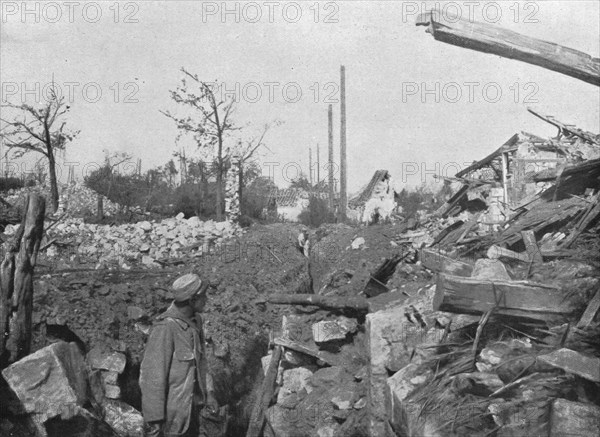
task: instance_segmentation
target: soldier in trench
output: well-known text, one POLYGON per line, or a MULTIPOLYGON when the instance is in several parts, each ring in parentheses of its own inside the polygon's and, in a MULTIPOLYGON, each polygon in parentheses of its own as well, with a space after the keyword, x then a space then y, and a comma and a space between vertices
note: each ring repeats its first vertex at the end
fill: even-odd
POLYGON ((207 287, 197 274, 186 274, 175 280, 171 288, 174 300, 170 307, 158 317, 148 340, 141 368, 139 381, 142 395, 142 411, 145 423, 145 437, 208 437, 202 411, 213 414, 217 411, 218 405, 215 399, 212 378, 208 370, 201 313, 206 302, 207 287))

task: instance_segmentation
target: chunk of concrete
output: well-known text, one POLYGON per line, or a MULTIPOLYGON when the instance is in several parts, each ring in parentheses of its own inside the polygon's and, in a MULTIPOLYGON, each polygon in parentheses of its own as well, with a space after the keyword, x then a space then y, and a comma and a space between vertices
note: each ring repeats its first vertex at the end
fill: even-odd
POLYGON ((107 384, 118 385, 118 378, 119 374, 117 372, 113 371, 100 371, 101 373, 101 377, 103 384, 107 384))
POLYGON ((556 437, 576 436, 581 437, 597 437, 600 433, 600 408, 596 405, 574 402, 563 399, 555 399, 552 404, 549 437, 556 437))
POLYGON ((152 225, 150 222, 146 221, 142 221, 137 223, 137 227, 145 232, 150 232, 152 229, 152 225))
POLYGON ((137 321, 143 318, 145 314, 144 310, 141 308, 137 306, 129 306, 128 305, 127 310, 128 319, 132 320, 137 321))
POLYGON ((310 384, 314 387, 333 387, 347 384, 352 381, 352 377, 342 366, 332 366, 330 367, 325 367, 318 370, 310 377, 310 384))
POLYGON ((358 395, 355 391, 348 387, 338 387, 333 391, 333 395, 331 401, 338 410, 348 410, 352 409, 355 403, 358 399, 358 395))
POLYGON ((347 331, 340 326, 336 321, 322 321, 316 323, 312 325, 312 330, 313 338, 316 343, 323 343, 338 340, 342 340, 346 338, 347 331))
POLYGON ((115 400, 120 399, 121 395, 121 390, 119 386, 110 384, 104 384, 104 395, 107 399, 111 399, 115 400))
POLYGON ((345 331, 348 333, 355 333, 358 329, 358 324, 357 320, 353 318, 349 318, 344 316, 341 316, 336 319, 336 323, 345 331))
POLYGON ((423 301, 417 301, 411 306, 408 301, 400 305, 367 314, 366 319, 366 333, 369 358, 369 367, 368 404, 370 409, 369 422, 369 432, 373 435, 384 435, 387 418, 385 407, 385 396, 389 369, 401 369, 410 363, 419 364, 429 359, 433 353, 432 349, 418 348, 422 344, 434 344, 439 342, 441 330, 437 329, 433 323, 423 326, 407 319, 406 314, 413 313, 416 308, 421 317, 426 320, 436 315, 431 308, 431 300, 426 301, 423 297, 423 301))
POLYGON ((591 381, 599 383, 600 381, 600 359, 595 357, 586 356, 582 354, 567 348, 563 348, 548 354, 538 356, 538 361, 549 365, 553 367, 562 369, 566 372, 574 374, 591 381))
POLYGON ((154 258, 150 257, 151 256, 143 255, 141 260, 142 264, 147 266, 152 267, 158 266, 158 263, 156 263, 154 258))
POLYGON ((453 387, 457 393, 467 393, 480 396, 487 396, 504 386, 504 382, 495 373, 479 372, 474 372, 470 373, 462 373, 451 377, 453 387))
POLYGON ((143 437, 143 427, 144 421, 141 413, 131 406, 121 401, 106 399, 101 405, 104 419, 109 425, 119 436, 134 437, 143 437))
POLYGON ((511 279, 504 265, 500 260, 496 259, 487 259, 483 258, 476 261, 475 265, 471 274, 471 277, 480 279, 495 280, 505 280, 509 281, 511 279))
POLYGON ((302 367, 286 370, 283 373, 283 384, 278 393, 277 403, 281 405, 285 403, 287 398, 293 394, 301 392, 304 388, 308 394, 312 391, 312 387, 308 383, 313 373, 309 370, 302 367))
POLYGON ((106 351, 101 347, 97 346, 90 351, 87 356, 87 360, 91 368, 117 372, 119 374, 123 373, 126 363, 126 358, 123 353, 106 351))
POLYGON ((2 371, 4 378, 21 403, 23 409, 20 413, 36 414, 36 422, 41 423, 52 417, 60 416, 66 409, 83 406, 87 399, 87 376, 84 358, 75 343, 58 342, 35 352, 12 364, 2 371))
POLYGON ((355 250, 360 249, 365 243, 365 239, 362 237, 357 237, 359 238, 354 239, 352 243, 351 244, 352 249, 355 250))
POLYGON ((387 379, 387 389, 385 395, 385 410, 393 427, 397 429, 410 429, 412 424, 404 423, 412 418, 416 420, 415 412, 416 406, 412 404, 408 398, 419 388, 428 382, 433 376, 431 369, 424 369, 420 366, 415 364, 409 364, 387 379))

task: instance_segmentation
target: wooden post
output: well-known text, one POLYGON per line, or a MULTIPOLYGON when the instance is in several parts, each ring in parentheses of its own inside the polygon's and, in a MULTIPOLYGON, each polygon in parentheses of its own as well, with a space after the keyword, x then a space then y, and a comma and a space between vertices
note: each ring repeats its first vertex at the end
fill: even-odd
POLYGON ((265 418, 265 412, 268 407, 274 392, 274 387, 282 354, 282 346, 276 346, 273 351, 270 363, 267 371, 260 391, 253 409, 246 437, 259 437, 261 434, 265 418))
POLYGON ((508 187, 507 185, 508 181, 508 177, 507 179, 508 173, 508 154, 504 152, 501 156, 502 160, 502 183, 504 198, 503 196, 503 201, 505 206, 508 205, 509 200, 508 187))
POLYGON ((98 220, 102 220, 104 216, 103 207, 103 198, 101 194, 97 194, 97 218, 98 220))
POLYGON ((340 89, 341 97, 340 116, 341 120, 340 137, 340 218, 343 222, 346 218, 347 198, 346 150, 346 107, 345 84, 345 67, 341 65, 340 74, 340 89))
POLYGON ((328 168, 329 202, 329 206, 332 212, 334 209, 334 173, 333 165, 334 167, 333 138, 333 121, 332 106, 333 105, 329 104, 328 109, 328 168))
POLYGON ((318 142, 317 144, 316 164, 316 173, 317 171, 316 178, 316 184, 318 185, 320 182, 320 150, 318 142))
POLYGON ((313 182, 313 178, 312 153, 312 148, 309 147, 309 181, 312 189, 313 182))
POLYGON ((0 266, 0 367, 3 368, 30 353, 32 322, 33 286, 33 275, 40 244, 42 240, 45 210, 45 199, 37 194, 32 194, 27 197, 25 213, 18 231, 10 244, 6 255, 0 266))

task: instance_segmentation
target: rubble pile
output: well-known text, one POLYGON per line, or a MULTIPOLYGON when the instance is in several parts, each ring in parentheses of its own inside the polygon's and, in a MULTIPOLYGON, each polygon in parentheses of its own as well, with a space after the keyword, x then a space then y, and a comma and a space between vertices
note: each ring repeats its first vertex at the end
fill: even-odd
POLYGON ((62 187, 60 191, 59 207, 58 212, 62 213, 66 212, 69 217, 84 217, 96 214, 98 205, 98 197, 102 198, 103 212, 106 215, 113 215, 123 209, 121 206, 100 195, 93 190, 80 183, 72 183, 62 187))
MULTIPOLYGON (((389 332, 397 331, 398 343, 387 339, 382 350, 370 349, 372 363, 375 356, 387 363, 386 370, 395 372, 385 383, 385 409, 380 411, 378 426, 376 407, 372 412, 377 432, 393 432, 399 435, 455 436, 470 435, 520 436, 525 435, 597 435, 600 430, 599 412, 600 326, 597 315, 600 304, 600 266, 597 255, 599 250, 600 182, 600 138, 549 117, 543 118, 559 127, 561 137, 547 140, 528 134, 516 135, 497 151, 449 179, 461 186, 440 210, 414 229, 395 234, 392 241, 421 247, 419 257, 422 266, 436 274, 436 283, 428 297, 426 316, 420 311, 421 344, 412 344, 396 323, 390 323, 389 332), (390 367, 398 353, 406 355, 405 347, 412 348, 411 358, 395 368, 390 367), (422 242, 421 229, 438 229, 443 222, 443 229, 422 242)), ((376 312, 366 317, 373 327, 379 316, 376 312)), ((369 329, 371 341, 376 330, 369 329)))
POLYGON ((321 311, 309 314, 292 314, 284 317, 281 329, 273 340, 275 347, 283 347, 284 351, 275 363, 272 352, 263 358, 263 367, 266 376, 269 366, 275 367, 277 372, 275 394, 276 401, 265 413, 266 419, 265 436, 337 436, 342 437, 366 434, 367 377, 365 334, 356 319, 321 311))
MULTIPOLYGON (((124 208, 104 196, 100 196, 93 190, 80 183, 71 183, 69 184, 59 184, 59 206, 56 214, 62 214, 66 213, 68 217, 83 217, 95 215, 97 211, 98 201, 98 197, 101 197, 103 204, 103 210, 105 215, 113 215, 124 208)), ((9 190, 4 197, 5 201, 17 208, 25 198, 28 193, 35 192, 44 195, 48 204, 50 197, 50 187, 46 185, 9 190)))
MULTIPOLYGON (((72 261, 77 258, 80 263, 94 262, 98 267, 116 264, 123 269, 131 268, 131 264, 135 263, 150 267, 159 265, 186 257, 205 255, 210 248, 221 244, 227 239, 241 234, 241 228, 228 222, 201 221, 198 217, 184 218, 183 213, 178 216, 160 221, 141 221, 134 224, 125 224, 117 226, 90 224, 84 223, 82 218, 69 218, 47 226, 46 239, 43 244, 45 249, 45 259, 68 258, 72 261)), ((3 233, 8 236, 15 234, 20 225, 7 225, 3 233)))

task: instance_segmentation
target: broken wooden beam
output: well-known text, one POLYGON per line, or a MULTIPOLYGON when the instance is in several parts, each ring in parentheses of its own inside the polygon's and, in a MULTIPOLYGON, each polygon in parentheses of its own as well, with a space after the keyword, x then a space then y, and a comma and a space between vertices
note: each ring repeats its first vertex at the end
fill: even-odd
POLYGON ((593 321, 596 315, 600 309, 600 288, 591 300, 576 326, 578 328, 584 328, 590 325, 593 321))
POLYGON ((600 60, 580 51, 549 42, 530 37, 491 24, 476 22, 435 10, 418 15, 416 22, 416 26, 423 25, 428 26, 427 32, 432 34, 435 39, 446 43, 482 52, 489 53, 535 65, 573 77, 600 87, 600 60))
POLYGON ((561 248, 568 248, 580 235, 594 220, 600 213, 600 192, 595 197, 594 195, 592 202, 588 208, 583 214, 579 221, 574 228, 570 235, 565 239, 561 245, 561 248))
POLYGON ((254 406, 253 408, 249 425, 246 435, 246 437, 258 437, 262 434, 265 418, 265 413, 273 396, 275 388, 275 383, 282 354, 282 346, 276 346, 273 351, 270 363, 254 406))
POLYGON ((368 312, 369 310, 369 304, 366 298, 359 297, 332 297, 309 294, 294 294, 290 295, 284 294, 274 294, 267 297, 266 301, 273 304, 305 305, 306 306, 311 305, 326 309, 335 310, 352 310, 368 312))
POLYGON ((529 258, 534 265, 541 265, 543 262, 543 258, 537 243, 534 232, 531 230, 525 230, 520 232, 521 234, 526 248, 526 252, 529 258))
POLYGON ((448 214, 454 206, 458 204, 465 195, 466 195, 470 188, 470 184, 465 184, 445 203, 437 210, 434 212, 434 216, 440 216, 443 218, 447 218, 448 214))
POLYGON ((435 311, 444 311, 456 313, 480 315, 495 307, 495 314, 544 321, 567 321, 583 306, 582 297, 575 293, 571 294, 553 286, 525 281, 491 280, 456 276, 439 273, 433 305, 435 311))
POLYGON ((562 348, 548 354, 538 356, 537 359, 540 362, 578 376, 590 381, 600 383, 600 358, 588 356, 567 348, 562 348))
POLYGON ((586 437, 597 437, 600 433, 600 407, 592 404, 586 404, 559 398, 552 401, 551 408, 549 437, 565 437, 569 436, 586 437))
POLYGON ((458 276, 470 277, 474 267, 471 264, 458 260, 452 258, 442 253, 441 251, 424 248, 419 253, 421 265, 437 273, 445 273, 458 276))
POLYGON ((308 355, 321 360, 331 366, 339 366, 344 364, 343 358, 337 354, 332 353, 325 351, 321 351, 304 344, 283 338, 278 337, 273 340, 274 345, 282 346, 288 349, 308 355))

